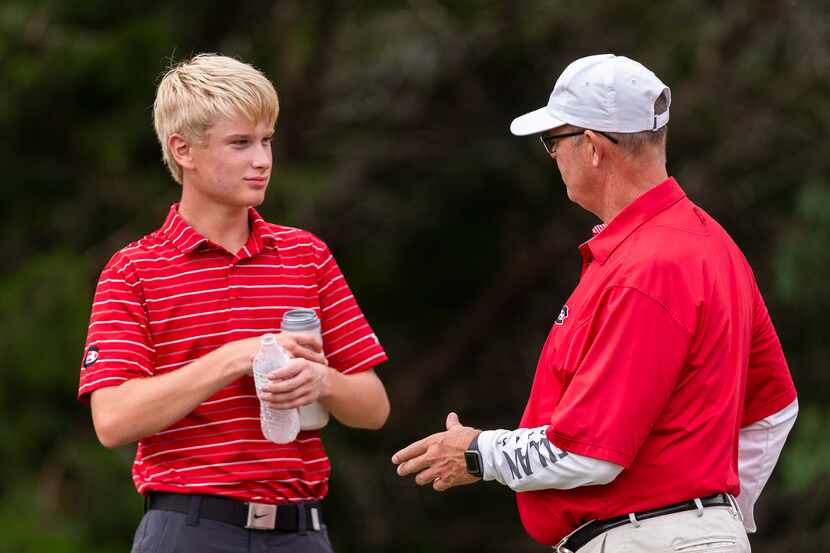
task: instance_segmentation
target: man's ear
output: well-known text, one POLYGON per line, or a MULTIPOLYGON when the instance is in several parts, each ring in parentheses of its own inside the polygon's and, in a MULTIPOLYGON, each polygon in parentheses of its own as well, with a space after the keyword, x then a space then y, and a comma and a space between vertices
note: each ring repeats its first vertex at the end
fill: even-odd
POLYGON ((179 133, 173 133, 168 138, 168 148, 174 160, 184 169, 188 169, 192 170, 194 168, 193 151, 194 143, 179 133))
POLYGON ((604 158, 606 153, 604 149, 606 145, 602 143, 601 138, 597 136, 594 132, 588 130, 584 133, 591 146, 591 161, 594 168, 598 167, 600 163, 604 158))

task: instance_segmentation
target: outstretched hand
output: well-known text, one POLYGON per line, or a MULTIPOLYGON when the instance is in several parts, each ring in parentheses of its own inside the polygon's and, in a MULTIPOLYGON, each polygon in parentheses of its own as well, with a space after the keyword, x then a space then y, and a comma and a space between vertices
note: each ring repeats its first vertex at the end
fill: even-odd
POLYGON ((434 490, 441 492, 455 486, 466 485, 476 482, 479 478, 470 475, 467 471, 464 453, 472 441, 481 431, 461 424, 457 414, 451 411, 446 418, 446 431, 434 434, 422 439, 395 453, 391 461, 398 466, 397 473, 401 476, 415 474, 415 482, 422 486, 431 484, 434 490))

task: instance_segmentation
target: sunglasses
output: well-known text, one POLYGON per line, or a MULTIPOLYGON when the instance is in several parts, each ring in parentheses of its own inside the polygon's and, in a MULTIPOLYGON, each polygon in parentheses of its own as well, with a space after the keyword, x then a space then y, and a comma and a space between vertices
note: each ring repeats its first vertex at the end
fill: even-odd
MULTIPOLYGON (((544 133, 539 136, 540 140, 548 154, 553 155, 556 151, 558 140, 565 138, 584 134, 585 129, 582 130, 552 135, 544 133)), ((606 133, 601 131, 592 131, 603 136, 609 140, 614 144, 618 144, 618 140, 606 133)))

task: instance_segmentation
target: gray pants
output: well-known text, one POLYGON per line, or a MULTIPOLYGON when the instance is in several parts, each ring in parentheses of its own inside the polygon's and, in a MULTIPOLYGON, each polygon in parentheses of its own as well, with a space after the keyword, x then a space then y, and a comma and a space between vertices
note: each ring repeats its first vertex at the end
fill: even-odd
POLYGON ((333 553, 324 525, 321 531, 310 530, 304 533, 293 532, 287 533, 273 531, 251 530, 225 523, 202 518, 189 525, 187 514, 160 510, 149 510, 144 515, 136 532, 131 553, 295 553, 333 553))

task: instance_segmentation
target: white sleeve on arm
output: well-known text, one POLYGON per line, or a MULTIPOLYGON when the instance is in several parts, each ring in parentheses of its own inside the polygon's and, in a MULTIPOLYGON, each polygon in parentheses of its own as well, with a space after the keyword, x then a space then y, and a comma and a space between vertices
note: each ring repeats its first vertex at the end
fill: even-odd
POLYGON ((740 493, 736 500, 743 516, 745 529, 749 533, 755 532, 754 506, 772 472, 788 435, 795 422, 798 411, 798 401, 796 400, 777 413, 751 424, 741 429, 739 435, 738 470, 740 482, 740 493))
POLYGON ((484 481, 495 480, 518 492, 552 488, 563 489, 570 489, 581 486, 604 484, 610 483, 622 470, 623 466, 601 460, 568 452, 557 447, 547 439, 546 426, 530 429, 483 431, 478 438, 478 444, 482 459, 484 481))

